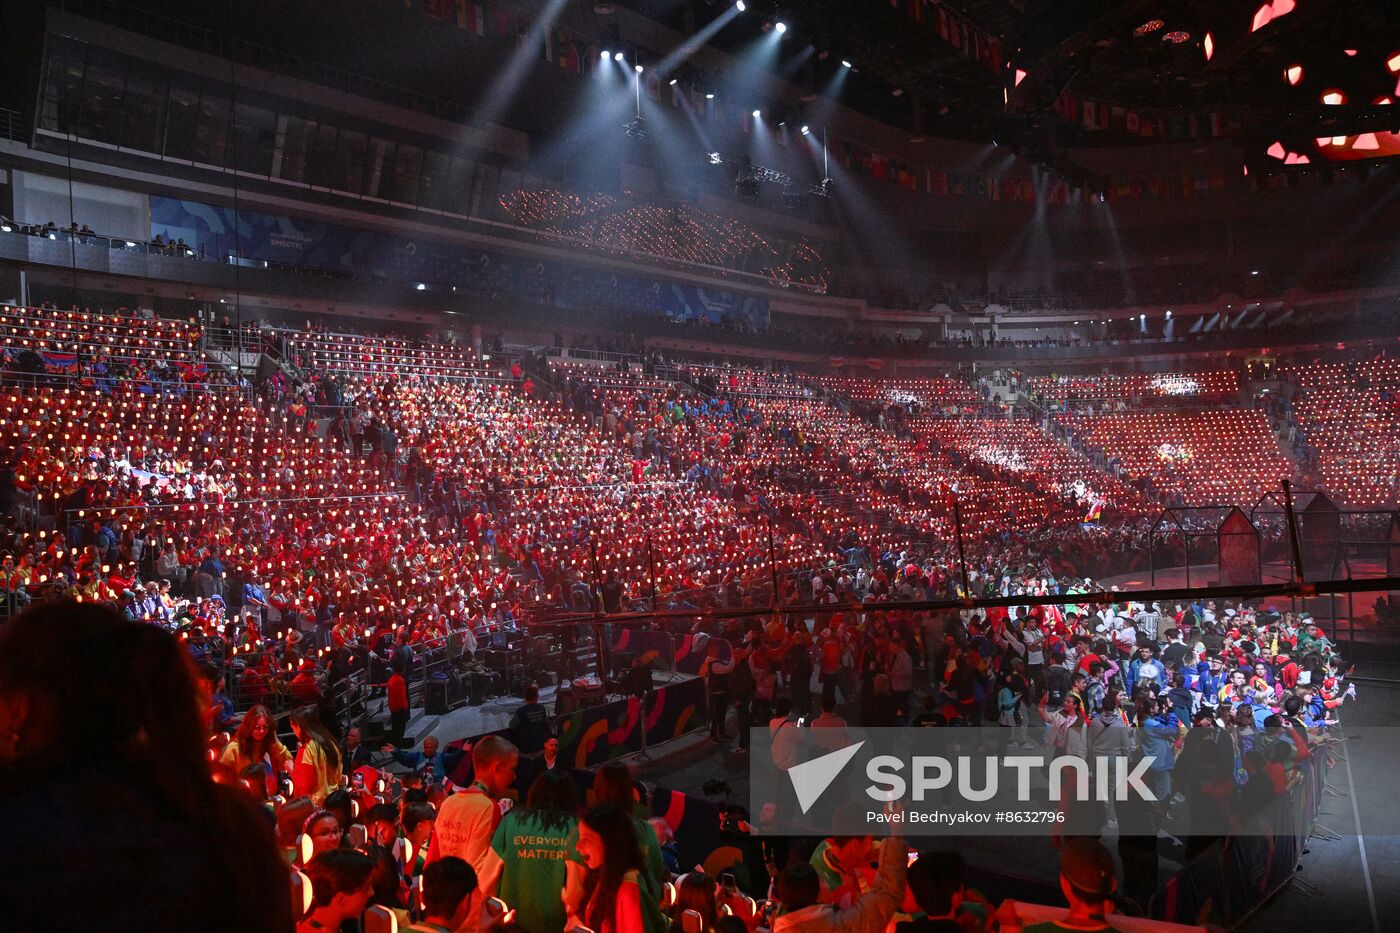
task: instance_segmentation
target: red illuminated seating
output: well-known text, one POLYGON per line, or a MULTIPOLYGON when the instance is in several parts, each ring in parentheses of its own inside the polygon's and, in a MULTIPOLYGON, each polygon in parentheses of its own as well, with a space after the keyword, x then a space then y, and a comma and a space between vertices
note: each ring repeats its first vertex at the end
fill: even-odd
POLYGON ((886 380, 841 376, 837 377, 820 377, 815 380, 818 385, 838 395, 858 402, 887 405, 894 404, 907 405, 916 404, 925 409, 945 409, 951 407, 974 406, 980 403, 981 397, 972 385, 965 381, 949 378, 890 379, 886 380))
POLYGON ((1276 436, 1264 415, 1260 411, 1231 409, 1193 412, 1150 411, 1066 419, 1079 431, 1086 446, 1101 448, 1106 456, 1117 459, 1130 479, 1149 478, 1159 495, 1178 496, 1188 505, 1252 505, 1263 493, 1278 490, 1280 481, 1294 471, 1291 463, 1281 454, 1276 436))
POLYGON ((1223 399, 1237 395, 1240 390, 1239 374, 1232 370, 1187 373, 1151 373, 1076 375, 1033 377, 1029 380, 1031 394, 1053 402, 1103 400, 1160 399, 1223 399))
POLYGON ((471 349, 445 345, 417 344, 401 338, 373 337, 345 334, 292 334, 287 337, 287 354, 293 362, 311 371, 345 373, 361 375, 422 375, 440 378, 491 379, 500 378, 499 368, 476 355, 471 349))
POLYGON ((1307 443, 1315 450, 1323 483, 1341 502, 1356 507, 1390 506, 1400 502, 1400 359, 1384 358, 1357 363, 1312 364, 1286 370, 1283 375, 1299 388, 1292 405, 1307 443))

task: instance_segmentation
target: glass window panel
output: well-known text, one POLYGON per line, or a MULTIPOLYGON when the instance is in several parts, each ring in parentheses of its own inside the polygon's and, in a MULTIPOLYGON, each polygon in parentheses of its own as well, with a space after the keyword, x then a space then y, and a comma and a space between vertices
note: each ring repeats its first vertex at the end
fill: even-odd
POLYGON ((472 161, 458 158, 453 158, 446 189, 443 199, 443 209, 456 213, 465 215, 470 214, 470 210, 473 180, 476 166, 472 161))
POLYGON ((388 182, 384 189, 386 198, 392 201, 411 204, 416 203, 419 178, 421 170, 422 152, 420 148, 406 144, 399 144, 388 182))
POLYGON ((396 144, 392 141, 372 136, 369 141, 365 162, 363 195, 370 197, 385 197, 381 192, 389 187, 385 184, 386 175, 390 172, 396 144))
POLYGON ((188 75, 176 75, 171 85, 168 100, 164 151, 166 155, 179 159, 194 160, 196 152, 200 106, 199 78, 188 75))
POLYGON ((425 154, 422 171, 420 176, 418 202, 421 206, 436 209, 441 209, 449 180, 451 160, 445 153, 430 151, 425 154))
POLYGON ((306 165, 310 148, 317 129, 317 122, 284 113, 279 119, 279 126, 277 154, 274 160, 274 174, 282 179, 299 182, 311 180, 306 177, 306 165))
POLYGON ((128 71, 124 101, 124 129, 121 146, 157 154, 162 148, 166 107, 167 76, 162 69, 156 69, 139 62, 132 62, 128 71))
POLYGON ((125 80, 124 62, 94 50, 87 64, 76 133, 83 137, 115 145, 120 143, 122 127, 122 102, 125 80))
MULTIPOLYGON (((318 127, 312 143, 312 148, 305 174, 305 179, 309 184, 330 188, 341 188, 338 175, 340 155, 337 150, 338 144, 338 130, 334 125, 322 123, 318 127)), ((344 133, 339 135, 341 147, 346 144, 344 139, 352 134, 344 133)))
POLYGON ((228 99, 219 94, 206 90, 201 96, 196 129, 196 140, 194 161, 220 166, 224 165, 230 113, 230 104, 228 99))
POLYGON ((84 73, 86 48, 68 40, 56 39, 48 58, 44 97, 39 123, 41 127, 52 131, 66 133, 72 131, 78 116, 84 73))
POLYGON ((496 167, 483 164, 478 166, 478 170, 475 174, 471 206, 471 213, 475 216, 490 217, 499 212, 496 206, 500 173, 496 167))
POLYGON ((336 189, 357 195, 361 193, 364 182, 366 153, 368 142, 367 134, 342 129, 339 134, 339 139, 335 153, 337 168, 333 185, 336 189))
POLYGON ((259 175, 270 175, 276 120, 276 115, 268 110, 240 102, 235 105, 233 129, 234 149, 234 165, 240 170, 259 175))

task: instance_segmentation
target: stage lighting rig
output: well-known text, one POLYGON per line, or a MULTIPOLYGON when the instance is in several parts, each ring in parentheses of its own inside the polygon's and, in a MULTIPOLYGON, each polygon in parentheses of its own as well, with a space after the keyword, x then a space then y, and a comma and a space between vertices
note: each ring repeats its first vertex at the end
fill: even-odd
POLYGON ((644 117, 637 116, 623 125, 624 136, 631 139, 641 140, 645 140, 649 138, 649 130, 644 117))

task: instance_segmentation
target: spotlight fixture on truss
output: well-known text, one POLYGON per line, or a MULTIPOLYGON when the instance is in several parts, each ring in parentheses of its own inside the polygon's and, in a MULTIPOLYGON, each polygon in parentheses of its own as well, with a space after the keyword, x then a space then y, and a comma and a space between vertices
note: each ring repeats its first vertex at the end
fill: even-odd
MULTIPOLYGON (((736 174, 736 184, 752 182, 755 186, 760 182, 768 183, 790 188, 794 180, 787 174, 768 167, 753 163, 749 157, 743 156, 737 165, 736 174)), ((719 152, 707 153, 709 165, 720 165, 725 164, 719 152)))
POLYGON ((792 184, 792 180, 790 176, 779 171, 762 166, 754 165, 753 170, 756 178, 761 181, 783 186, 787 186, 792 184))
POLYGON ((817 197, 826 198, 829 196, 834 183, 833 179, 829 177, 822 179, 818 182, 811 185, 808 189, 807 194, 817 197))
POLYGON ((649 138, 649 130, 645 119, 640 116, 636 116, 630 121, 623 125, 624 135, 628 138, 639 140, 645 140, 649 138))

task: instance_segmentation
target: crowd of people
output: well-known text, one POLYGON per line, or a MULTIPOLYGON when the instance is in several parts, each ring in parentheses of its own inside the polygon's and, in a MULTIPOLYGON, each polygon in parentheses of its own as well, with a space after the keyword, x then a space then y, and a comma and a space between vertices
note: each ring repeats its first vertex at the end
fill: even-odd
MULTIPOLYGON (((380 352, 338 341, 246 391, 187 369, 178 394, 144 392, 138 380, 69 382, 50 371, 12 382, 0 398, 0 553, 6 626, 0 633, 0 762, 9 822, 46 838, 39 860, 0 875, 15 890, 45 890, 35 876, 89 856, 63 842, 84 835, 154 900, 193 884, 230 893, 239 907, 208 922, 213 929, 335 929, 377 907, 423 929, 624 933, 878 930, 900 915, 920 915, 904 933, 1015 927, 979 902, 946 856, 929 852, 910 865, 902 843, 843 833, 811 853, 766 851, 749 890, 676 864, 666 825, 640 819, 635 775, 612 763, 585 780, 558 767, 546 734, 401 747, 412 659, 437 651, 464 665, 488 632, 570 612, 679 609, 653 626, 711 638, 705 667, 711 738, 747 747, 750 726, 814 728, 835 748, 849 726, 989 726, 1000 746, 1152 755, 1159 808, 1085 815, 1064 847, 1066 896, 1075 910, 1102 912, 1116 886, 1141 908, 1156 888, 1156 863, 1121 835, 1122 883, 1102 875, 1098 833, 1114 824, 1166 829, 1198 847, 1289 790, 1308 756, 1329 754, 1329 729, 1354 691, 1334 647, 1310 617, 1256 603, 1081 603, 1105 575, 1131 568, 1152 530, 1136 492, 1101 477, 1077 490, 1043 476, 1090 469, 1082 459, 1019 431, 1001 439, 988 419, 949 427, 909 417, 886 425, 864 385, 697 371, 686 381, 626 370, 577 370, 528 360, 503 370, 386 343, 380 352), (352 673, 386 694, 390 744, 376 754, 339 715, 352 673), (1024 595, 1056 603, 974 611, 904 611, 896 603, 1024 595), (54 835, 35 823, 56 800, 77 799, 54 835), (459 378, 433 378, 420 361, 449 358, 464 367, 459 378), (1086 491, 1111 504, 1116 522, 1085 514, 1086 491), (289 878, 307 885, 308 904, 294 903, 289 878)), ((166 353, 146 354, 141 324, 66 313, 15 316, 10 337, 48 326, 82 337, 109 327, 152 368, 198 336, 156 327, 166 353)), ((16 928, 84 928, 62 920, 66 902, 0 898, 16 928)), ((118 930, 140 925, 133 908, 108 895, 80 906, 118 930)), ((948 385, 905 386, 936 407, 948 385)))
MULTIPOLYGON (((623 761, 576 773, 497 734, 399 758, 428 766, 388 772, 363 757, 355 735, 340 741, 312 706, 293 712, 289 750, 261 706, 244 713, 233 737, 218 728, 224 710, 210 676, 176 637, 98 605, 56 600, 30 609, 0 629, 0 786, 7 824, 33 843, 4 857, 0 921, 27 929, 139 929, 179 920, 216 929, 339 930, 392 913, 403 929, 557 933, 580 926, 609 933, 754 933, 842 933, 1016 930, 1025 923, 1010 900, 998 907, 970 885, 962 858, 945 850, 914 854, 898 835, 877 842, 848 807, 822 840, 766 835, 743 874, 685 870, 676 859, 674 829, 665 818, 646 819, 646 787, 623 761), (79 902, 59 896, 59 881, 97 857, 111 884, 79 902)), ((734 665, 709 674, 721 730, 731 703, 741 725, 766 719, 780 766, 784 732, 809 727, 827 748, 845 744, 843 709, 858 709, 854 723, 932 728, 995 723, 1002 751, 1015 744, 1070 755, 1151 755, 1155 805, 1119 804, 1069 820, 1057 835, 1068 925, 1028 929, 1113 929, 1113 912, 1141 912, 1158 886, 1158 828, 1182 837, 1189 854, 1256 818, 1299 782, 1307 758, 1329 755, 1340 706, 1355 694, 1329 641, 1307 617, 1205 601, 1178 607, 1120 604, 943 616, 939 623, 874 612, 831 615, 810 642, 800 621, 789 632, 779 620, 736 633, 734 665), (1117 846, 1121 872, 1100 836, 1117 846)), ((754 801, 770 830, 795 816, 778 803, 754 801)))

